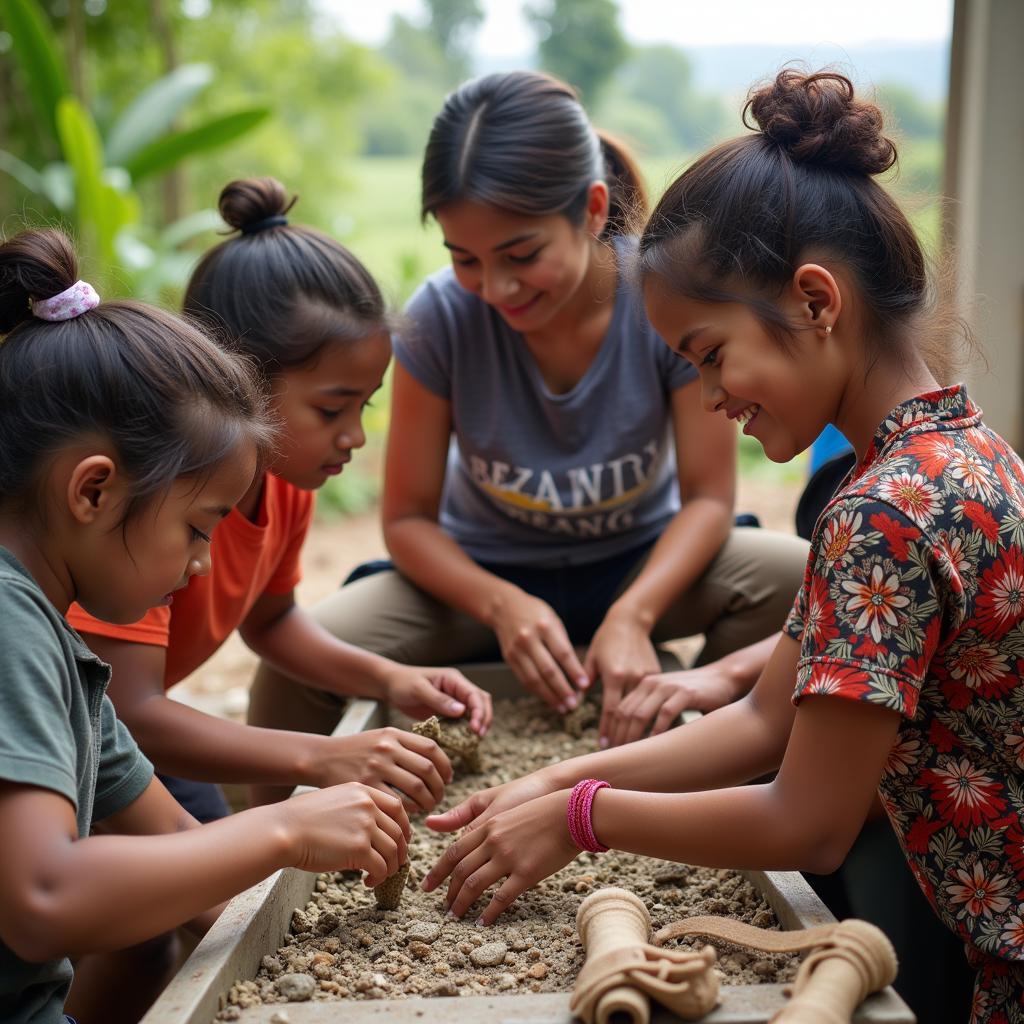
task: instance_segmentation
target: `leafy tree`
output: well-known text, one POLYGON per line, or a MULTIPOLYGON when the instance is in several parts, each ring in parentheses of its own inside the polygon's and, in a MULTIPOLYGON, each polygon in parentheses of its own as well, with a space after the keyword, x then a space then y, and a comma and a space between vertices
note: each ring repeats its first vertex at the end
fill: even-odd
POLYGON ((466 78, 470 71, 469 41, 473 32, 483 20, 484 12, 479 0, 426 0, 430 15, 429 30, 449 63, 450 74, 455 81, 466 78))
POLYGON ((633 48, 629 56, 614 75, 612 88, 605 92, 606 100, 600 104, 595 116, 602 125, 644 144, 652 153, 669 154, 703 148, 722 132, 730 117, 721 99, 701 94, 695 86, 691 62, 683 51, 669 43, 633 48), (660 138, 651 138, 651 112, 656 112, 663 127, 660 138), (649 112, 645 117, 641 113, 645 107, 649 112))
POLYGON ((892 116, 898 129, 905 137, 914 139, 925 138, 936 139, 942 136, 942 109, 940 105, 926 101, 910 86, 896 82, 885 82, 878 85, 878 97, 882 105, 892 116))
POLYGON ((603 87, 627 56, 630 50, 618 24, 618 7, 614 0, 546 0, 543 5, 527 6, 524 10, 539 36, 538 53, 540 66, 574 85, 588 104, 595 104, 603 87))

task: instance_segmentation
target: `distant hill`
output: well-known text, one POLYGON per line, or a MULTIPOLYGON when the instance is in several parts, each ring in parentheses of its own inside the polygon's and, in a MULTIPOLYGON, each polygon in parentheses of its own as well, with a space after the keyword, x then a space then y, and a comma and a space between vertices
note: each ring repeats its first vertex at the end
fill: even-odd
POLYGON ((700 90, 712 93, 743 93, 753 82, 772 74, 784 63, 796 59, 814 66, 836 64, 845 69, 852 69, 857 84, 875 84, 886 81, 896 81, 910 86, 923 98, 932 101, 944 100, 948 85, 949 42, 937 42, 911 45, 880 41, 875 44, 862 44, 845 48, 830 44, 785 46, 753 44, 686 48, 686 52, 694 64, 695 83, 700 90))
MULTIPOLYGON (((923 98, 930 101, 942 101, 945 97, 948 85, 949 41, 911 45, 883 41, 873 44, 861 44, 844 48, 829 44, 760 45, 756 44, 683 48, 693 62, 696 86, 704 93, 743 94, 753 82, 770 75, 789 60, 802 60, 814 66, 837 64, 854 71, 857 84, 875 84, 887 81, 904 83, 912 88, 923 98)), ((521 57, 478 57, 476 70, 479 74, 534 66, 533 54, 525 54, 521 57)))

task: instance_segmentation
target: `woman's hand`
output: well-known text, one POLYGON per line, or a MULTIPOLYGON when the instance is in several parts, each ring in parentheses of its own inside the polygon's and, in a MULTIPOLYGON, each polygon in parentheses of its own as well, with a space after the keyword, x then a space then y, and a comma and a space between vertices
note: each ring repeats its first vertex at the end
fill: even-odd
POLYGON ((557 790, 560 786, 549 780, 543 769, 510 782, 475 793, 464 801, 448 811, 425 818, 425 824, 431 829, 441 832, 453 832, 464 828, 468 831, 472 831, 496 815, 557 790))
POLYGON ((446 878, 450 878, 447 895, 448 912, 460 918, 489 887, 503 879, 478 920, 479 924, 490 925, 524 891, 569 863, 580 852, 569 836, 566 819, 569 790, 561 790, 528 801, 494 816, 460 838, 448 848, 421 884, 425 891, 432 891, 446 878))
POLYGON ((448 668, 407 666, 391 661, 383 674, 384 697, 388 704, 415 719, 422 719, 436 714, 446 717, 460 717, 468 711, 470 728, 480 736, 485 735, 492 721, 492 699, 490 694, 475 685, 456 669, 448 668))
POLYGON ((579 703, 576 689, 585 689, 591 681, 579 660, 559 617, 547 603, 515 587, 510 587, 495 615, 494 628, 503 658, 527 690, 564 714, 579 703))
POLYGON ((708 713, 735 701, 741 694, 732 675, 723 667, 721 662, 689 670, 652 674, 644 677, 618 705, 611 717, 611 726, 608 735, 610 747, 628 743, 643 737, 649 726, 651 736, 663 732, 673 726, 682 712, 692 710, 708 713))
POLYGON ((317 784, 322 788, 350 782, 357 782, 393 794, 393 789, 399 790, 407 813, 427 811, 435 807, 443 797, 444 787, 452 779, 452 769, 447 757, 434 741, 404 730, 388 727, 344 737, 317 737, 315 754, 317 769, 317 784))
POLYGON ((399 799, 378 789, 354 782, 297 796, 267 808, 267 812, 276 814, 281 822, 293 853, 290 862, 293 867, 312 872, 348 870, 366 870, 364 883, 371 888, 396 872, 407 859, 407 843, 410 836, 409 821, 399 799))
POLYGON ((619 730, 621 702, 646 675, 659 672, 660 664, 656 651, 647 630, 635 619, 611 609, 591 641, 585 661, 588 677, 592 680, 601 679, 603 691, 602 712, 599 727, 599 742, 602 747, 614 745, 613 737, 619 730))

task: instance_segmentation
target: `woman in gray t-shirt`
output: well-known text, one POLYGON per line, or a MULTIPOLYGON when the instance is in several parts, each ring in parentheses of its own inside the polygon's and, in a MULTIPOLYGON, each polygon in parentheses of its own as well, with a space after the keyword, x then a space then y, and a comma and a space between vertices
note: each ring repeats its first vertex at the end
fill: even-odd
MULTIPOLYGON (((668 727, 685 705, 707 711, 740 695, 725 672, 707 673, 697 693, 691 676, 663 677, 623 704, 625 694, 661 669, 654 642, 704 632, 706 663, 778 630, 800 583, 807 546, 797 539, 733 526, 736 433, 732 424, 704 412, 695 372, 655 334, 630 283, 631 225, 643 219, 647 201, 634 163, 620 145, 596 133, 571 88, 539 72, 511 72, 472 80, 449 96, 433 127, 423 166, 422 212, 438 220, 453 266, 427 279, 410 301, 407 325, 395 339, 396 367, 383 508, 385 538, 396 568, 357 581, 320 606, 319 617, 338 636, 412 664, 502 656, 526 688, 564 711, 598 678, 603 683, 602 741, 614 743, 668 727)), ((293 687, 264 667, 256 680, 249 720, 321 730, 328 726, 321 707, 302 707, 293 687)))

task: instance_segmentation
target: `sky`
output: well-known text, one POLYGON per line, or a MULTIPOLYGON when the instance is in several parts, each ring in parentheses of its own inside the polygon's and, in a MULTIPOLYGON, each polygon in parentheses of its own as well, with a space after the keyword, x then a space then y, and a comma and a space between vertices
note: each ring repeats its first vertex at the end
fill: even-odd
MULTIPOLYGON (((747 43, 771 44, 784 43, 856 45, 874 41, 899 42, 927 42, 948 39, 952 25, 952 0, 816 0, 713 0, 620 0, 620 23, 627 38, 636 44, 671 42, 684 48, 747 43)), ((320 5, 348 35, 373 46, 385 39, 392 15, 398 12, 414 20, 423 20, 423 0, 318 0, 320 5)), ((494 59, 520 57, 533 51, 536 38, 523 16, 521 0, 482 0, 487 18, 474 40, 474 49, 483 57, 494 59)))

